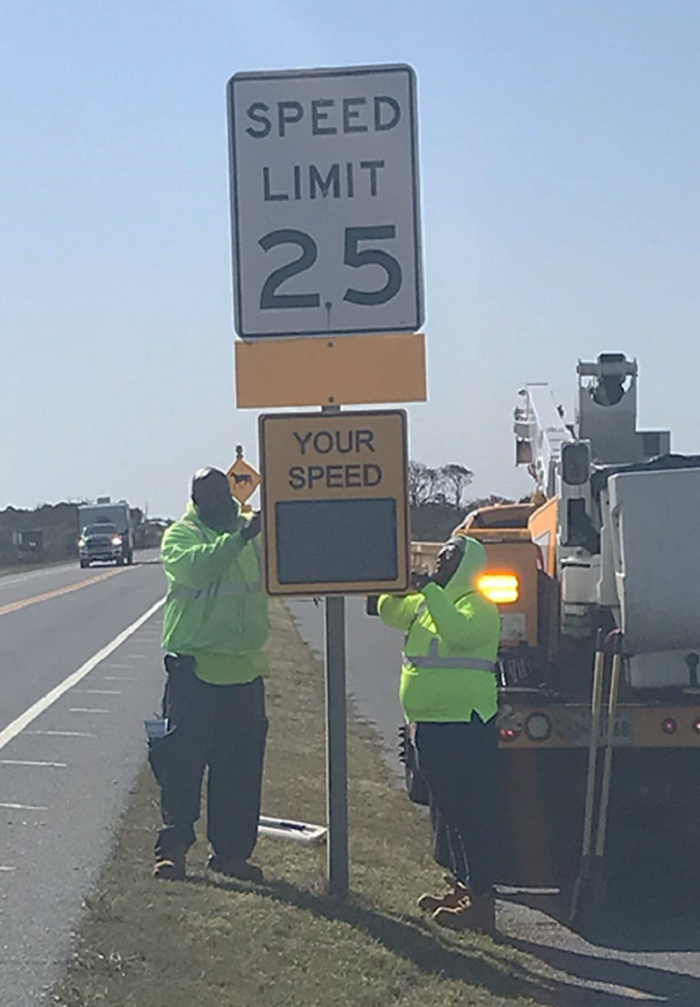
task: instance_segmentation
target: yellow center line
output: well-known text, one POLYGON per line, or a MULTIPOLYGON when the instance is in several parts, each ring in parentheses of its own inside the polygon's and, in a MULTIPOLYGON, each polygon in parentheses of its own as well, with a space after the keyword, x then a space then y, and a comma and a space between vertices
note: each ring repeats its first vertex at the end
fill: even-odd
POLYGON ((121 569, 117 568, 94 576, 82 581, 45 593, 25 599, 10 603, 0 607, 0 616, 17 611, 34 604, 45 601, 79 590, 120 573, 124 573, 126 568, 121 569))

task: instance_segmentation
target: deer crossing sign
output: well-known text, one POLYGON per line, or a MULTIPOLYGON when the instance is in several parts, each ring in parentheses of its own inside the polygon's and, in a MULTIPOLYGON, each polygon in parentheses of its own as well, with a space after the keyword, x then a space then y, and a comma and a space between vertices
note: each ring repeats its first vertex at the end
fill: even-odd
POLYGON ((402 410, 321 414, 264 414, 259 420, 266 558, 266 585, 270 594, 340 594, 384 590, 402 590, 407 587, 409 566, 406 470, 406 413, 402 410))
POLYGON ((248 501, 260 484, 260 475, 243 457, 243 448, 239 445, 236 449, 236 459, 227 471, 227 475, 232 496, 242 505, 246 505, 248 501))
POLYGON ((236 331, 242 337, 415 332, 423 323, 415 73, 408 65, 236 74, 228 84, 229 131, 236 331))

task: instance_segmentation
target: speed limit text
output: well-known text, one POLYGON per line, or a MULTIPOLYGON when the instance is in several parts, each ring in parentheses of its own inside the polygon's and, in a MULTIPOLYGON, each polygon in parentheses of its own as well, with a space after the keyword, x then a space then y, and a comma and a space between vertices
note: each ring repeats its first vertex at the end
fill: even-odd
POLYGON ((246 134, 257 140, 263 140, 272 135, 283 138, 301 129, 314 136, 326 136, 372 132, 381 133, 394 129, 400 122, 402 115, 400 103, 392 96, 378 95, 369 100, 365 97, 345 97, 339 100, 328 98, 319 98, 303 103, 297 100, 279 100, 273 106, 261 101, 252 102, 246 110, 246 116, 253 123, 246 128, 246 134))
MULTIPOLYGON (((283 138, 295 135, 302 129, 314 136, 333 136, 371 132, 384 133, 396 128, 402 118, 401 105, 393 96, 377 95, 370 99, 358 96, 345 97, 341 99, 317 98, 305 103, 297 100, 279 100, 273 106, 261 101, 252 102, 246 109, 246 116, 253 123, 244 130, 252 139, 263 140, 269 137, 283 138)), ((356 188, 362 187, 369 196, 376 197, 379 191, 379 172, 386 166, 383 159, 331 163, 323 168, 315 163, 307 165, 296 164, 282 172, 273 165, 262 166, 262 195, 265 202, 326 198, 355 198, 356 188)))

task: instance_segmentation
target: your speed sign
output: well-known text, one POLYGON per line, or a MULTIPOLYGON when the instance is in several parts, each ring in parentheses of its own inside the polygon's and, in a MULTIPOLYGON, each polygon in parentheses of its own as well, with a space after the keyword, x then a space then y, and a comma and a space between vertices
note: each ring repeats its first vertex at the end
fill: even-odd
POLYGON ((415 72, 408 65, 235 74, 228 85, 235 318, 237 333, 244 338, 418 331, 423 321, 415 72))

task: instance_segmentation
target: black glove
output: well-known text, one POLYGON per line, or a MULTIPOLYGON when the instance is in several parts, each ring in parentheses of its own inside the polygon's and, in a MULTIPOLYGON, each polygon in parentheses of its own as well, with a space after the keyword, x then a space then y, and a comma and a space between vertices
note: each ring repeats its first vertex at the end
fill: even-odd
POLYGON ((378 616, 378 605, 379 595, 369 595, 366 599, 366 614, 370 616, 378 616))
POLYGON ((428 580, 427 582, 433 583, 443 588, 446 587, 453 572, 447 568, 441 570, 437 570, 428 580))
POLYGON ((256 512, 250 521, 245 524, 241 532, 241 536, 244 542, 248 542, 261 533, 261 517, 260 512, 256 512))
POLYGON ((413 572, 410 579, 411 587, 414 591, 421 591, 425 585, 433 579, 430 575, 424 572, 413 572))

